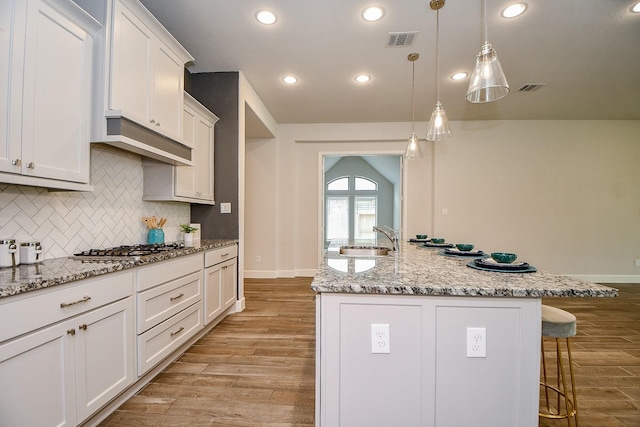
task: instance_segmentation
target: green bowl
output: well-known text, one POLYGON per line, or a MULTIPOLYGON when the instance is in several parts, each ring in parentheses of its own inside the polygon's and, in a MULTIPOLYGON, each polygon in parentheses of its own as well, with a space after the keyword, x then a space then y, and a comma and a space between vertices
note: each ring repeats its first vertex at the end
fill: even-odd
POLYGON ((428 235, 424 234, 417 234, 416 237, 418 239, 427 239, 428 237, 428 235))
POLYGON ((516 260, 517 256, 518 255, 514 253, 498 252, 492 252, 491 254, 491 258, 497 262, 502 263, 508 263, 508 264, 512 263, 516 260))
POLYGON ((456 244, 456 248, 461 251, 471 251, 474 247, 474 245, 472 244, 462 243, 464 244, 456 244))
POLYGON ((431 243, 437 244, 441 244, 445 242, 445 239, 443 238, 432 238, 431 241, 431 243))

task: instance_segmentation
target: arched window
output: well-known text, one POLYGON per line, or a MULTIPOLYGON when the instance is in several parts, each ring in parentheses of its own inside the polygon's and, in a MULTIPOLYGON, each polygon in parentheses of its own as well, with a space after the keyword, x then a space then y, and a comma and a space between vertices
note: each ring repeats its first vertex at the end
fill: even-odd
POLYGON ((376 234, 373 230, 377 220, 378 188, 378 183, 366 177, 356 176, 342 176, 329 181, 326 185, 326 211, 325 239, 330 240, 340 239, 346 242, 350 240, 354 242, 365 240, 375 239, 376 234))
POLYGON ((330 191, 345 191, 349 190, 349 177, 340 177, 330 181, 327 185, 327 190, 330 191))

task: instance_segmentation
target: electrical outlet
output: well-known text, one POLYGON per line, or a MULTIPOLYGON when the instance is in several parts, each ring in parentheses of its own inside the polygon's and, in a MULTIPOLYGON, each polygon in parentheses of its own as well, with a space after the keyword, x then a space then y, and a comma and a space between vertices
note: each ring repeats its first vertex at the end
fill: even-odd
POLYGON ((220 203, 220 213, 231 213, 231 203, 227 202, 223 203, 220 203))
POLYGON ((635 267, 640 267, 640 259, 636 259, 635 262, 635 267))
POLYGON ((261 256, 259 255, 257 255, 255 259, 256 264, 257 263, 261 263, 261 256))
POLYGON ((372 353, 390 353, 390 343, 389 328, 389 324, 371 324, 371 349, 372 353))
POLYGON ((467 358, 486 358, 486 328, 476 328, 469 327, 467 330, 467 358))

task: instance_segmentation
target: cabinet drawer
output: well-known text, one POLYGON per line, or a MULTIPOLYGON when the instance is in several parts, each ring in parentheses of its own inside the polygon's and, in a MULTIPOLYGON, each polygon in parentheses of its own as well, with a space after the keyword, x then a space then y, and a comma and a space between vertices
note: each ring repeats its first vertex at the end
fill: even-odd
POLYGON ((138 376, 141 376, 158 363, 186 342, 198 331, 203 327, 202 320, 203 316, 202 311, 202 302, 200 301, 168 320, 149 330, 138 337, 138 376))
POLYGON ((205 254, 205 268, 238 256, 238 246, 234 244, 234 245, 225 246, 225 247, 207 252, 205 254))
POLYGON ((133 272, 106 275, 98 279, 94 278, 86 279, 67 285, 61 285, 58 289, 35 291, 33 296, 4 304, 0 310, 0 342, 54 323, 115 301, 131 296, 133 292, 133 272))
POLYGON ((197 272, 168 283, 152 288, 142 292, 137 295, 137 330, 138 334, 143 332, 174 315, 189 306, 202 299, 202 276, 201 272, 197 272))
POLYGON ((137 290, 142 291, 174 280, 192 273, 202 270, 203 260, 203 253, 181 257, 175 260, 162 262, 153 264, 148 267, 141 268, 138 272, 137 290))

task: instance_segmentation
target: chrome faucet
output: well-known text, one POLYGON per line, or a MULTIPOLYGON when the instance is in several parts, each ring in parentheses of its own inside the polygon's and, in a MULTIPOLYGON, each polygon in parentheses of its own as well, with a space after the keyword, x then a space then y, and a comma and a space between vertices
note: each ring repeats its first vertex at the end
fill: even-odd
POLYGON ((387 226, 378 227, 380 226, 374 226, 373 231, 379 232, 386 236, 391 242, 393 246, 392 247, 394 251, 399 252, 400 248, 399 235, 399 230, 394 230, 387 226))

